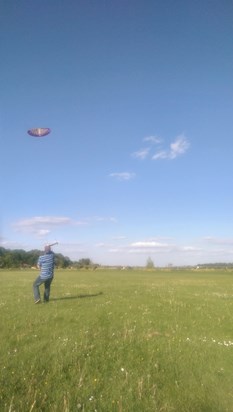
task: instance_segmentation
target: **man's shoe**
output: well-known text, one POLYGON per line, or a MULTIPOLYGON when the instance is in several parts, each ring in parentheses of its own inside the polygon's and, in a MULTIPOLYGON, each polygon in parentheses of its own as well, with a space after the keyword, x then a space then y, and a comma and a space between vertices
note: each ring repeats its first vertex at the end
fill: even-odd
POLYGON ((41 303, 41 300, 39 299, 35 301, 35 304, 37 304, 41 303))

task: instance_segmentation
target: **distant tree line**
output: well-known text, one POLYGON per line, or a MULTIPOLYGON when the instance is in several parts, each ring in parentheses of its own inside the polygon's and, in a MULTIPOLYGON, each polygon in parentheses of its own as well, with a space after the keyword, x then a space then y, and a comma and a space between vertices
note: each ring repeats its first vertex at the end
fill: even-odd
MULTIPOLYGON (((20 249, 11 250, 0 247, 0 268, 27 268, 36 267, 39 256, 43 253, 39 250, 35 249, 36 250, 27 251, 20 249)), ((90 267, 94 268, 98 266, 93 264, 91 260, 87 258, 78 260, 80 261, 74 261, 74 262, 67 257, 60 254, 55 254, 55 266, 58 268, 66 268, 70 267, 81 268, 90 268, 90 267)))
POLYGON ((231 268, 233 267, 233 263, 229 263, 219 262, 217 263, 210 263, 202 264, 198 264, 197 267, 202 268, 216 268, 214 269, 219 268, 224 268, 226 267, 231 268))

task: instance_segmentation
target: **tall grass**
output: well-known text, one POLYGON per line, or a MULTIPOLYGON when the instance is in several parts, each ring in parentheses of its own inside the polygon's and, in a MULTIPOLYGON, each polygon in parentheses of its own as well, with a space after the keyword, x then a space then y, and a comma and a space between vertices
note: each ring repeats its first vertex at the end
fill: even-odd
POLYGON ((7 412, 45 411, 70 412, 106 412, 110 411, 125 412, 179 411, 184 412, 216 412, 233 411, 233 274, 229 272, 123 271, 57 271, 51 292, 51 300, 48 304, 34 305, 32 293, 32 284, 37 271, 0 271, 0 332, 1 336, 0 357, 1 380, 0 385, 0 411, 7 412))

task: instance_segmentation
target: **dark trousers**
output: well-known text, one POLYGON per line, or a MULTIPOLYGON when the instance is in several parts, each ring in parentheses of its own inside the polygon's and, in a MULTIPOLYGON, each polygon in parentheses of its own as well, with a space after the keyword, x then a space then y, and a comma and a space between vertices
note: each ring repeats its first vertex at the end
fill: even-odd
POLYGON ((35 280, 33 284, 33 290, 35 302, 36 301, 40 299, 40 291, 39 287, 43 284, 44 284, 44 301, 47 302, 49 301, 50 293, 50 289, 53 278, 46 279, 46 280, 41 278, 39 275, 35 280))

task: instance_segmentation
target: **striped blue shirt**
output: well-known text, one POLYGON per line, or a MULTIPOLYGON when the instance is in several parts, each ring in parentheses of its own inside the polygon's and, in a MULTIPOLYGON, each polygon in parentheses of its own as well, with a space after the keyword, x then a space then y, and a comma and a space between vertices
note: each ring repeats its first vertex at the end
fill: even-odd
POLYGON ((40 269, 40 275, 41 279, 48 279, 53 277, 54 267, 54 253, 51 251, 39 257, 38 262, 37 264, 40 269))

